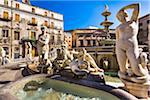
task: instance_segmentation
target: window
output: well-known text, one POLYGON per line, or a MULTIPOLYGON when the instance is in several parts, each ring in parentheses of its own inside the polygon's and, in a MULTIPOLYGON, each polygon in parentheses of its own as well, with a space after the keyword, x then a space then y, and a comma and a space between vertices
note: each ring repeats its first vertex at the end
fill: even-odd
POLYGON ((36 39, 36 32, 31 32, 31 39, 36 39))
POLYGON ((93 46, 96 46, 96 40, 93 40, 93 46))
POLYGON ((14 40, 20 40, 20 32, 15 31, 14 34, 14 40))
POLYGON ((16 4, 16 8, 19 9, 20 7, 20 6, 17 2, 16 4))
POLYGON ((51 18, 54 18, 54 14, 51 14, 51 18))
POLYGON ((19 50, 19 47, 16 47, 14 48, 15 52, 19 52, 20 48, 19 50))
POLYGON ((59 35, 58 37, 58 42, 62 41, 61 40, 61 37, 59 35))
POLYGON ((54 22, 51 22, 51 27, 53 30, 54 26, 54 22))
POLYGON ((20 54, 18 53, 14 53, 14 59, 15 59, 19 58, 20 54))
POLYGON ((4 0, 4 5, 8 5, 8 0, 4 0))
POLYGON ((46 11, 44 15, 47 16, 47 12, 46 11))
POLYGON ((48 26, 48 21, 45 21, 44 24, 46 26, 48 26))
POLYGON ((87 40, 87 46, 91 46, 91 44, 90 40, 87 40))
POLYGON ((139 26, 142 26, 144 24, 140 23, 139 22, 139 26))
POLYGON ((19 14, 15 14, 15 21, 18 22, 20 21, 20 15, 19 14))
POLYGON ((80 40, 80 46, 83 46, 83 40, 80 40))
POLYGON ((4 19, 8 19, 9 15, 7 11, 4 11, 3 13, 3 17, 4 19))
POLYGON ((36 19, 34 18, 32 18, 32 23, 35 24, 36 23, 36 19))
POLYGON ((6 55, 10 54, 9 53, 9 48, 7 47, 3 47, 6 52, 6 55))
POLYGON ((147 20, 147 24, 150 24, 150 20, 147 20))
POLYGON ((35 13, 35 8, 32 8, 32 12, 35 13))
POLYGON ((84 37, 91 37, 91 35, 89 34, 84 37))
POLYGON ((83 35, 79 35, 79 37, 83 37, 83 35))
POLYGON ((2 30, 2 37, 8 37, 9 35, 8 36, 9 32, 8 30, 2 30))

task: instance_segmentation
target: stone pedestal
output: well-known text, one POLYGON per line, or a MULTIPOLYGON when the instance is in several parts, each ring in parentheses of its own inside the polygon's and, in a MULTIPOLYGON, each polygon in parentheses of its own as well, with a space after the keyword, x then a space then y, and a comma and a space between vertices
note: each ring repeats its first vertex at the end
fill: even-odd
POLYGON ((146 83, 140 84, 135 83, 124 80, 122 80, 125 86, 125 89, 130 93, 135 96, 139 98, 148 99, 149 97, 149 93, 148 92, 150 89, 150 82, 146 83))

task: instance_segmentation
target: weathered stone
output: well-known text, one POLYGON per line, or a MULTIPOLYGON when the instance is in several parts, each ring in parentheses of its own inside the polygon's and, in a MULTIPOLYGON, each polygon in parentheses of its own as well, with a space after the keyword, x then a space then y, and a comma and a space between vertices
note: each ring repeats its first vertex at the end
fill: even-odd
POLYGON ((150 90, 150 82, 141 84, 131 82, 124 80, 121 81, 125 84, 125 89, 129 92, 135 96, 139 98, 149 98, 149 93, 148 93, 150 90))

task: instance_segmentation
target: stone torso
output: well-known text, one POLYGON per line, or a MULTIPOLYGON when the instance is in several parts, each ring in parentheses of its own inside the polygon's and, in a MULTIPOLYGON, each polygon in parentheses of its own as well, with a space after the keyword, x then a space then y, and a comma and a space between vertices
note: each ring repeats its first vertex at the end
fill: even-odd
POLYGON ((116 44, 118 45, 122 44, 121 45, 123 44, 128 46, 127 47, 131 46, 129 47, 134 47, 138 45, 137 39, 138 29, 138 23, 129 21, 127 23, 121 24, 118 26, 116 30, 118 31, 119 35, 118 41, 116 41, 116 44))
POLYGON ((38 41, 39 44, 44 45, 49 43, 49 35, 47 34, 43 35, 40 35, 38 41))
POLYGON ((119 33, 119 40, 128 40, 136 37, 138 32, 138 23, 134 22, 129 22, 131 21, 128 22, 124 24, 120 24, 117 28, 117 29, 119 33))

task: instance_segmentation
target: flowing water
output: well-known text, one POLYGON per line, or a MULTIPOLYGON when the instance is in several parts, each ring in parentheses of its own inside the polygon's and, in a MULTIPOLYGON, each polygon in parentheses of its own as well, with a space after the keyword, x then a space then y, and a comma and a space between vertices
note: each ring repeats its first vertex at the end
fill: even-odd
POLYGON ((19 84, 13 89, 15 90, 14 92, 16 96, 19 100, 120 100, 117 97, 109 93, 102 90, 100 90, 88 87, 75 84, 61 81, 49 79, 46 80, 45 80, 40 84, 34 83, 35 87, 36 86, 38 87, 34 90, 25 90, 25 87, 28 83, 24 85, 23 84, 19 84))
POLYGON ((36 91, 30 91, 26 92, 22 90, 19 90, 17 94, 16 94, 19 100, 103 100, 100 98, 91 98, 81 97, 70 94, 59 92, 56 91, 51 88, 47 90, 41 89, 43 88, 38 88, 38 90, 36 91))

